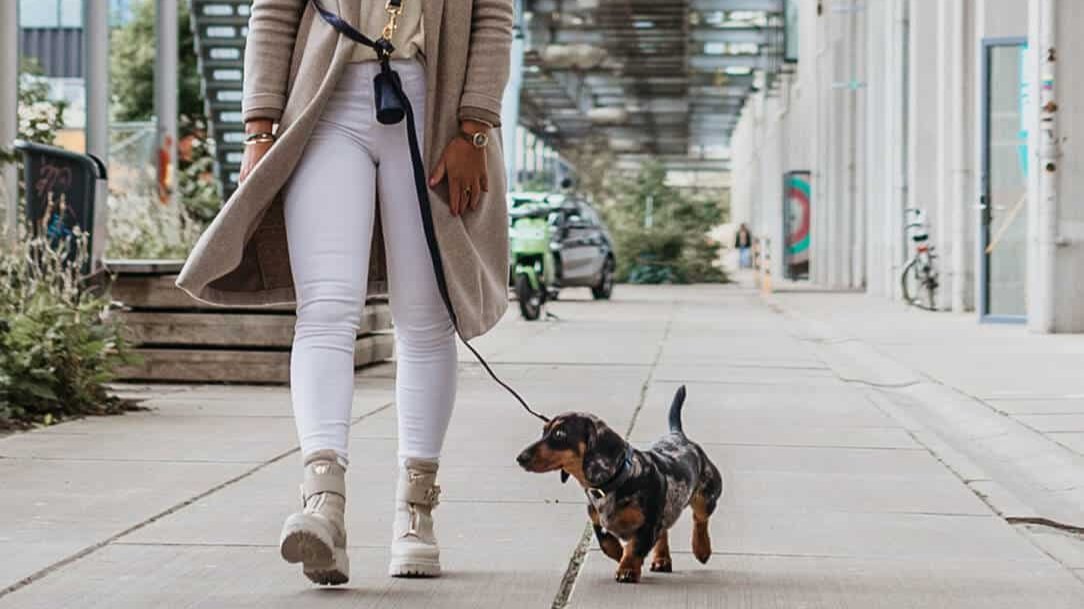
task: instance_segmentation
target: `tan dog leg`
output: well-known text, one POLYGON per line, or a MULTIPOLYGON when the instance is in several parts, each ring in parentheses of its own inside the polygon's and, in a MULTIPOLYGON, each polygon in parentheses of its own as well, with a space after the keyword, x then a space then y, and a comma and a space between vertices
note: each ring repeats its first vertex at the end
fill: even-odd
POLYGON ((693 516, 693 523, 692 544, 693 552, 698 561, 703 564, 708 561, 712 553, 709 532, 709 514, 706 509, 706 503, 701 495, 698 494, 693 497, 691 504, 693 516))
POLYGON ((635 537, 624 545, 624 552, 615 575, 616 581, 623 583, 638 583, 641 578, 643 560, 643 556, 637 551, 638 541, 635 537))
POLYGON ((659 537, 653 549, 653 560, 650 569, 653 572, 661 572, 668 573, 672 572, 672 562, 668 540, 668 531, 663 531, 659 537))

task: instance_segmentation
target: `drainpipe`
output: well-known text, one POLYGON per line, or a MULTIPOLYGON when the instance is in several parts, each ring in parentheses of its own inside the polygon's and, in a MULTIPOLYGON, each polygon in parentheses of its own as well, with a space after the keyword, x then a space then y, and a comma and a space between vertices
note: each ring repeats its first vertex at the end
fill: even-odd
POLYGON ((1038 217, 1039 221, 1038 244, 1038 300, 1032 325, 1033 330, 1043 333, 1053 333, 1056 329, 1056 303, 1058 228, 1058 187, 1060 151, 1058 144, 1057 117, 1058 106, 1057 101, 1057 0, 1039 0, 1039 34, 1037 43, 1038 63, 1039 116, 1038 127, 1038 217))

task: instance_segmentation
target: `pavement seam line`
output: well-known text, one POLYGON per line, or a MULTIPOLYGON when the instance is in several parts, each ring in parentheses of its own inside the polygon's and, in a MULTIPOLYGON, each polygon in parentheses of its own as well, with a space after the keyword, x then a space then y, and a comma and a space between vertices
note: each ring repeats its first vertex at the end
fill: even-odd
MULTIPOLYGON (((80 560, 125 537, 241 481, 266 468, 300 451, 300 446, 296 446, 204 491, 166 509, 113 535, 84 548, 27 576, 0 590, 0 599, 42 579, 55 571, 80 560)), ((389 402, 359 416, 352 422, 350 426, 393 407, 395 402, 389 402)))
MULTIPOLYGON (((593 530, 589 521, 585 526, 569 560, 569 562, 551 606, 551 609, 565 609, 568 605, 589 551, 593 530)), ((652 383, 666 342, 671 332, 673 322, 675 302, 671 301, 670 314, 668 318, 647 375, 642 385, 638 402, 632 414, 624 436, 627 442, 630 438, 646 400, 647 394, 652 383)))

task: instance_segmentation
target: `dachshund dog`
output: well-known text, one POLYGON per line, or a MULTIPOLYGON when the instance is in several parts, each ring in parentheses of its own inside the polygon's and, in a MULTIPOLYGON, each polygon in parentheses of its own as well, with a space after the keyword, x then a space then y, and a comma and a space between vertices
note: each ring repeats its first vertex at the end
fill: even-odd
POLYGON ((669 432, 647 451, 637 450, 598 418, 587 413, 568 413, 557 416, 545 425, 542 438, 529 446, 516 458, 519 465, 530 472, 540 473, 560 470, 562 482, 573 476, 584 489, 589 503, 588 513, 602 551, 619 564, 615 576, 618 582, 639 582, 643 561, 653 548, 652 572, 672 572, 667 532, 687 506, 692 508, 694 524, 692 538, 693 553, 702 564, 712 555, 708 522, 723 492, 723 481, 720 473, 701 447, 687 437, 682 428, 681 413, 686 394, 684 385, 677 391, 669 412, 669 432))

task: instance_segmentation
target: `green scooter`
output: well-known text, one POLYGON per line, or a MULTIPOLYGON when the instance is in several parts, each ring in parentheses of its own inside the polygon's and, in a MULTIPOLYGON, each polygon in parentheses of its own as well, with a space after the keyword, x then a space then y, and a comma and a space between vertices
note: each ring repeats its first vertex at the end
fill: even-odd
POLYGON ((554 229, 550 215, 556 212, 548 202, 538 201, 515 207, 509 211, 510 223, 509 241, 512 274, 511 281, 517 297, 522 316, 529 321, 538 320, 542 315, 544 305, 556 291, 556 263, 552 247, 554 229))

